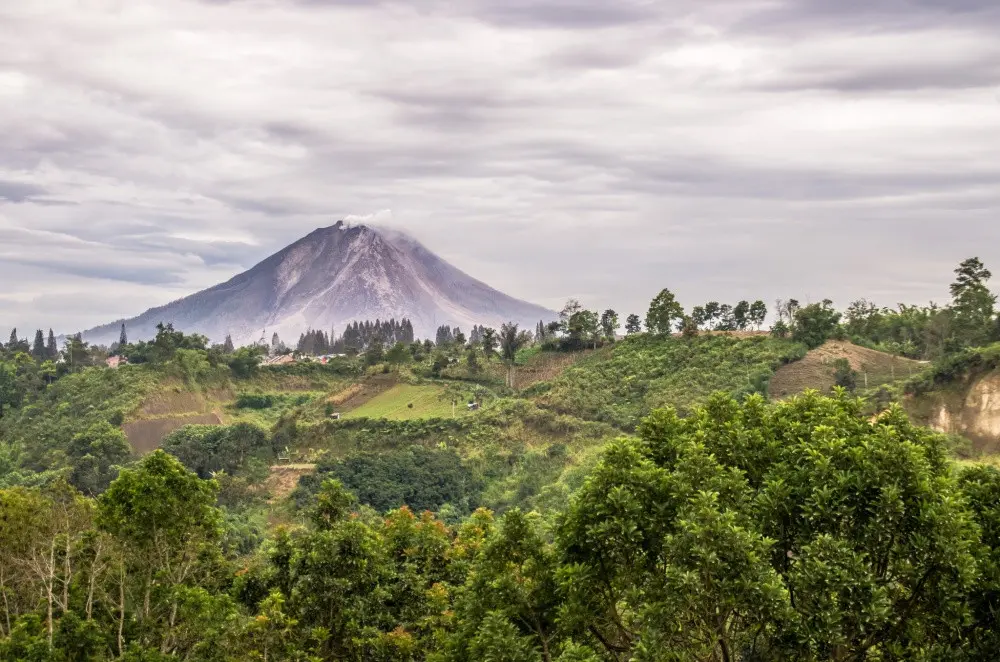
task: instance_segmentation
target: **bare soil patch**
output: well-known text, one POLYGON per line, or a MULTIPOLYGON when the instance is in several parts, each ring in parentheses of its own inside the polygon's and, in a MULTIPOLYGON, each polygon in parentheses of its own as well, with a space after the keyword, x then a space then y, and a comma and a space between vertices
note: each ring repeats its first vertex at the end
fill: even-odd
POLYGON ((360 407, 376 396, 392 388, 398 381, 396 375, 376 375, 362 382, 353 384, 347 388, 328 397, 327 401, 338 407, 341 412, 346 412, 360 407))
POLYGON ((217 413, 198 413, 184 415, 166 416, 129 422, 122 427, 134 452, 141 455, 146 454, 158 448, 163 439, 171 432, 186 425, 200 424, 205 425, 217 425, 222 423, 217 413))
POLYGON ((769 381, 769 396, 775 400, 795 395, 808 389, 829 392, 835 384, 835 362, 840 359, 846 359, 853 370, 857 372, 857 385, 859 389, 881 385, 908 378, 924 368, 926 363, 897 356, 858 346, 846 341, 831 341, 807 353, 803 359, 780 367, 769 381))
POLYGON ((273 503, 286 497, 297 487, 300 477, 315 472, 316 464, 301 463, 299 464, 275 465, 270 468, 270 474, 265 484, 266 489, 270 495, 269 503, 273 503))
MULTIPOLYGON (((514 379, 515 383, 515 388, 519 390, 524 389, 538 382, 549 381, 559 376, 562 372, 582 359, 602 350, 595 350, 594 349, 571 352, 541 352, 532 358, 528 365, 520 366, 516 368, 514 379)), ((506 368, 501 369, 505 375, 506 368)))

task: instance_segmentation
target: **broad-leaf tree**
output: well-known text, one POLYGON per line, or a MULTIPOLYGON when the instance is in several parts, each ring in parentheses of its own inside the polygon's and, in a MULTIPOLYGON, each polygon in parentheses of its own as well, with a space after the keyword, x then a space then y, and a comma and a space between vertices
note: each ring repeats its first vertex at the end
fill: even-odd
POLYGON ((645 319, 645 324, 648 331, 655 334, 669 334, 672 330, 674 321, 683 317, 684 313, 683 309, 674 296, 668 289, 664 289, 652 300, 645 319))

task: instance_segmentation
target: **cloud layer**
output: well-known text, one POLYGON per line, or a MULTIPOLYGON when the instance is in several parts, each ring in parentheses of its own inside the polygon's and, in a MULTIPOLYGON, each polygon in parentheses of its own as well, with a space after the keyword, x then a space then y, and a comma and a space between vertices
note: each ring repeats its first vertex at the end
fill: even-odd
POLYGON ((969 254, 1000 266, 1000 7, 992 0, 675 0, 417 0, 405 3, 373 0, 38 0, 0 5, 0 302, 0 328, 45 326, 68 331, 130 315, 223 280, 315 228, 348 216, 390 219, 467 272, 513 295, 554 307, 571 295, 592 306, 640 312, 658 289, 669 285, 688 306, 712 298, 832 298, 842 304, 865 294, 884 304, 946 299, 951 268, 969 254))

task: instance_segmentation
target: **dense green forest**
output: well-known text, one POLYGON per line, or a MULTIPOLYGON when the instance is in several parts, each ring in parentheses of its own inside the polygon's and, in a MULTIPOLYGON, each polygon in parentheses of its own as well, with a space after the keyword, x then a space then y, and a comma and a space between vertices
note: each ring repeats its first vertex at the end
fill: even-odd
POLYGON ((669 289, 656 295, 644 317, 567 303, 558 321, 540 321, 534 330, 440 327, 434 342, 414 339, 409 321, 350 325, 343 334, 309 331, 291 349, 275 335, 267 346, 236 347, 162 325, 150 340, 95 347, 72 335, 59 349, 53 333, 36 332, 33 344, 13 331, 0 356, 0 660, 418 660, 561 661, 692 660, 992 660, 1000 657, 1000 472, 988 458, 955 462, 956 439, 914 424, 904 408, 914 398, 1000 368, 1000 327, 986 267, 972 258, 960 264, 946 306, 880 308, 862 299, 839 311, 829 302, 778 301, 771 312, 763 301, 711 302, 685 309, 669 289), (767 402, 770 377, 832 340, 929 363, 866 386, 846 359, 825 365, 836 388, 767 402))

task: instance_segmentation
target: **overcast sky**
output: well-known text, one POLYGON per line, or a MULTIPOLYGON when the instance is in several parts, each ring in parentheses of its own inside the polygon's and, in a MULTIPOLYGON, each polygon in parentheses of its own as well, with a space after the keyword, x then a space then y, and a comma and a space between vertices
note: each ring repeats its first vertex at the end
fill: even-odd
POLYGON ((556 308, 571 295, 590 307, 642 312, 657 290, 670 286, 687 307, 711 299, 832 298, 841 306, 862 295, 882 303, 944 301, 955 263, 976 254, 1000 275, 1000 2, 989 0, 415 0, 397 3, 369 0, 0 0, 0 328, 51 326, 61 333, 132 315, 228 278, 315 228, 349 216, 391 221, 470 274, 508 293, 556 308))

